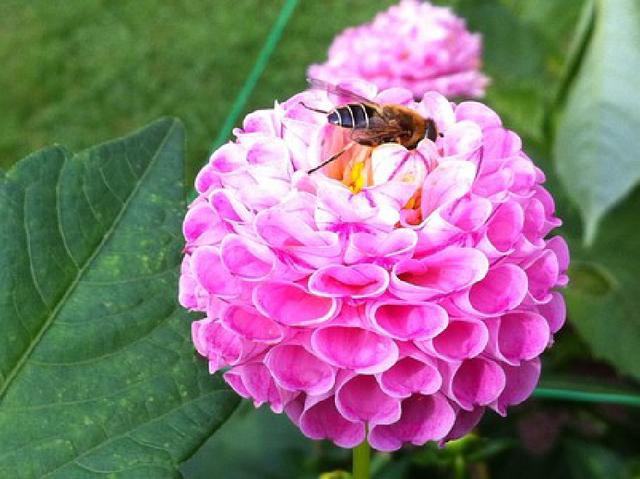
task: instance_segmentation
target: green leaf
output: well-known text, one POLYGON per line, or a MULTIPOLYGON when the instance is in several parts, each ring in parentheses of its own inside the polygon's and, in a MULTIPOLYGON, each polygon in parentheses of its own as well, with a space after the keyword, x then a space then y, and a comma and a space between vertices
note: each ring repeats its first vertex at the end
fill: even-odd
POLYGON ((602 231, 591 248, 583 247, 579 238, 570 236, 572 259, 569 275, 571 280, 565 295, 572 324, 597 357, 611 362, 622 372, 640 379, 640 349, 638 343, 640 336, 640 295, 638 291, 638 272, 640 268, 637 233, 640 229, 640 187, 631 196, 607 215, 602 223, 602 231))
POLYGON ((605 213, 631 192, 640 179, 640 162, 637 155, 640 150, 640 97, 637 93, 637 73, 640 69, 640 4, 635 0, 598 1, 596 5, 596 18, 592 37, 581 68, 568 96, 566 108, 559 125, 555 145, 555 162, 560 178, 572 199, 579 208, 585 225, 584 237, 586 244, 591 244, 595 237, 598 225, 605 213))
POLYGON ((206 366, 196 360, 189 338, 189 318, 175 302, 181 243, 180 224, 184 206, 182 185, 184 134, 180 123, 165 118, 128 137, 73 155, 58 147, 43 150, 22 160, 0 179, 0 429, 0 477, 22 478, 147 477, 159 478, 180 477, 177 468, 230 414, 237 403, 236 396, 206 373, 206 366))

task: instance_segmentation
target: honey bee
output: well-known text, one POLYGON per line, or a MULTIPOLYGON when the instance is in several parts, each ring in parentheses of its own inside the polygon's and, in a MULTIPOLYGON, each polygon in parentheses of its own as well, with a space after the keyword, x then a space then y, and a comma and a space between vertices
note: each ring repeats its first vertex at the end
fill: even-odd
POLYGON ((349 103, 340 105, 329 111, 322 110, 308 106, 301 102, 302 106, 314 112, 326 114, 328 123, 339 127, 351 129, 351 142, 338 152, 317 166, 309 170, 309 175, 335 160, 355 143, 370 147, 375 147, 385 143, 398 143, 409 149, 415 149, 419 142, 425 138, 435 141, 437 137, 442 135, 438 130, 435 121, 431 118, 426 118, 410 108, 397 104, 379 104, 346 89, 317 79, 307 79, 312 88, 321 89, 348 99, 349 103))

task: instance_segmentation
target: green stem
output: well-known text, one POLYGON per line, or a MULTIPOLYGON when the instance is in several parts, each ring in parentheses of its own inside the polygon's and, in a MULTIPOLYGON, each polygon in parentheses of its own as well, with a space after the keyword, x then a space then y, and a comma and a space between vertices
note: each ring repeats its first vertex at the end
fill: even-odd
POLYGON ((353 449, 353 470, 352 479, 370 479, 370 447, 366 439, 359 445, 353 449))

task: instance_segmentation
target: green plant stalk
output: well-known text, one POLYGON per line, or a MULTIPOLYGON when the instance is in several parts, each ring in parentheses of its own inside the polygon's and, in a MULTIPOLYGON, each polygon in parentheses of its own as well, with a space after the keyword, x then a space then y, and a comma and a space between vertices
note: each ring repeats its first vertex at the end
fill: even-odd
POLYGON ((353 470, 352 479, 370 479, 370 455, 371 457, 370 447, 368 441, 365 439, 362 443, 353 449, 353 470))
POLYGON ((617 393, 595 392, 565 389, 540 387, 534 391, 533 396, 538 398, 564 400, 580 402, 590 402, 615 404, 640 407, 640 395, 632 394, 617 393))

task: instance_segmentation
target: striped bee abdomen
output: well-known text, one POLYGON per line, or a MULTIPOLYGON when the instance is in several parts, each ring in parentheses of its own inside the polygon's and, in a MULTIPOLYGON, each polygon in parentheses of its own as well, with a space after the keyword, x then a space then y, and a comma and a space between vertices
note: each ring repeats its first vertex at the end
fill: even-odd
POLYGON ((370 112, 368 107, 361 103, 352 103, 337 108, 329 113, 327 119, 329 123, 345 128, 364 129, 369 128, 370 112))

